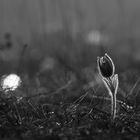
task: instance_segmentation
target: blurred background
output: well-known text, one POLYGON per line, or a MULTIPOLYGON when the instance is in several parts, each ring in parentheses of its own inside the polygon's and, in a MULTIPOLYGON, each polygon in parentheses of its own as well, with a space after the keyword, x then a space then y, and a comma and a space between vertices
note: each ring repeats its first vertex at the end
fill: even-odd
MULTIPOLYGON (((50 83, 49 87, 54 86, 56 81, 55 79, 62 81, 61 77, 69 77, 86 83, 95 79, 96 67, 96 60, 97 56, 104 55, 105 52, 109 54, 114 61, 116 68, 116 72, 121 73, 130 70, 139 71, 140 67, 140 8, 140 1, 136 0, 85 0, 13 0, 0 0, 0 71, 0 75, 15 72, 22 75, 26 75, 27 79, 34 79, 34 77, 38 76, 43 79, 45 77, 50 83)), ((47 83, 41 82, 42 85, 47 83)))

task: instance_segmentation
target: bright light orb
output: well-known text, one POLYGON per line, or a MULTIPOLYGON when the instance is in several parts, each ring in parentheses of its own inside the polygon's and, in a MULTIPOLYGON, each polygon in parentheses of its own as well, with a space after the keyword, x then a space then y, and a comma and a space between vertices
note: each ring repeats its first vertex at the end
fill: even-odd
POLYGON ((92 44, 96 44, 96 45, 100 44, 103 38, 103 36, 98 30, 95 30, 91 31, 87 34, 86 39, 87 42, 92 44))
POLYGON ((8 76, 4 76, 1 81, 1 86, 3 90, 7 92, 8 91, 13 91, 20 86, 21 82, 21 80, 19 76, 15 74, 9 74, 8 76))

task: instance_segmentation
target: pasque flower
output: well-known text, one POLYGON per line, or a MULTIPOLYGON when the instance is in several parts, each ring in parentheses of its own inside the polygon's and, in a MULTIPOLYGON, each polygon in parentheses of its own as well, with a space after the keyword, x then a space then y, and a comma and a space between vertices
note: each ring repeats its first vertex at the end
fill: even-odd
POLYGON ((99 56, 97 61, 99 62, 98 63, 99 70, 102 76, 107 78, 113 76, 111 75, 115 75, 114 74, 115 69, 114 64, 111 58, 106 54, 104 54, 106 55, 100 58, 99 56))
POLYGON ((98 57, 97 60, 98 69, 102 79, 108 91, 110 96, 111 96, 111 116, 112 120, 114 120, 116 116, 116 96, 118 88, 118 74, 114 74, 115 72, 115 67, 113 62, 111 58, 106 54, 102 57, 98 57))

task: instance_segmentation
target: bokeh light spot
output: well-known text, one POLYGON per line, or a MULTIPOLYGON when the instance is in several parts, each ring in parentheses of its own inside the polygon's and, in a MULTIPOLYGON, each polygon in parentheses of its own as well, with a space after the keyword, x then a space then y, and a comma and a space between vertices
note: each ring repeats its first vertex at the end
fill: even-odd
POLYGON ((6 76, 3 76, 2 80, 1 81, 1 86, 4 91, 13 91, 18 88, 21 84, 21 80, 19 76, 15 74, 10 74, 6 76))

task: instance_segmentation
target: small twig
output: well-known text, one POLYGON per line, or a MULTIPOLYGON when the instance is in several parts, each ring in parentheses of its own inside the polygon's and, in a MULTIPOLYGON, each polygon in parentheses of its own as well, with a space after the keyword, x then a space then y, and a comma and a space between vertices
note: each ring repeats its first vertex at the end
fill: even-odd
POLYGON ((78 99, 73 102, 73 104, 76 104, 77 102, 77 104, 81 102, 88 94, 89 92, 86 91, 86 93, 78 98, 78 99))
MULTIPOLYGON (((94 95, 90 97, 93 98, 94 98, 102 100, 110 101, 111 103, 111 98, 99 96, 94 95)), ((130 108, 131 108, 133 107, 126 104, 126 103, 120 100, 116 100, 116 103, 125 105, 130 108)))
POLYGON ((21 124, 22 122, 22 121, 18 108, 16 103, 13 104, 17 114, 18 118, 18 123, 21 124))
MULTIPOLYGON (((135 83, 132 88, 128 94, 126 98, 131 95, 132 95, 137 86, 140 81, 140 76, 135 83)), ((137 93, 136 94, 137 96, 137 93)))
POLYGON ((55 91, 51 91, 47 93, 46 92, 44 93, 45 92, 36 94, 35 94, 24 98, 28 99, 33 98, 39 96, 43 96, 41 95, 46 96, 51 96, 55 94, 57 94, 61 91, 69 87, 69 85, 73 82, 70 80, 67 84, 59 88, 55 91))

